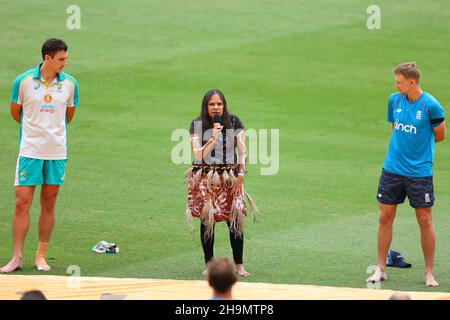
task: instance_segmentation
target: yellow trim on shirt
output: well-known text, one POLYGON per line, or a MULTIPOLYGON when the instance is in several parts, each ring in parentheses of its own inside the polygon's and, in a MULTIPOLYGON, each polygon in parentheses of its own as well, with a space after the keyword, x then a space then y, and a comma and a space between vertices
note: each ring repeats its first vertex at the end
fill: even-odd
POLYGON ((44 83, 45 87, 46 85, 46 89, 48 89, 50 85, 46 82, 48 81, 46 81, 42 79, 41 78, 41 82, 44 83))
POLYGON ((22 85, 23 81, 27 79, 32 76, 33 76, 33 73, 31 73, 31 74, 25 77, 20 81, 19 88, 18 97, 18 101, 21 101, 20 96, 20 86, 22 85))

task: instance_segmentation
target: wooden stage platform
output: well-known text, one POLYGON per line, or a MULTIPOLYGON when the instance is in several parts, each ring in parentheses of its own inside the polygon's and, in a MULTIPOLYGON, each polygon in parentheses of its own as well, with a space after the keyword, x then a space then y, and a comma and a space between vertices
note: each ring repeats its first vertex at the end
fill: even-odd
MULTIPOLYGON (((205 300, 210 298, 211 290, 208 286, 206 281, 196 280, 141 279, 86 277, 77 278, 73 277, 58 276, 0 275, 0 300, 19 300, 22 292, 35 289, 41 290, 49 300, 65 300, 69 299, 86 300, 106 299, 161 300, 205 300)), ((395 291, 383 290, 359 288, 343 288, 308 285, 293 285, 260 283, 238 282, 233 290, 234 298, 240 300, 357 300, 387 300, 395 291)), ((413 300, 450 300, 450 293, 442 292, 407 292, 413 300)))

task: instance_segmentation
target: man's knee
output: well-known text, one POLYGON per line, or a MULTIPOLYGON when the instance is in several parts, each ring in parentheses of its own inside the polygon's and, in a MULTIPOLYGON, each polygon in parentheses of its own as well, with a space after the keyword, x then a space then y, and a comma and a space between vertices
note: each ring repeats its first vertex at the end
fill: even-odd
POLYGON ((384 226, 391 225, 392 225, 395 217, 395 208, 394 210, 391 208, 382 208, 381 206, 380 210, 379 219, 379 224, 384 226))
POLYGON ((419 216, 418 219, 418 223, 421 229, 428 229, 433 227, 431 215, 427 216, 419 216))
POLYGON ((15 190, 15 215, 24 215, 28 214, 30 208, 33 200, 34 190, 35 190, 35 186, 17 186, 15 190))
POLYGON ((416 215, 418 223, 421 229, 428 229, 433 227, 432 222, 432 212, 431 208, 420 208, 416 209, 416 215))
POLYGON ((15 215, 18 216, 26 215, 28 212, 31 205, 32 199, 32 197, 24 196, 17 196, 16 199, 15 211, 15 215))
POLYGON ((381 213, 379 217, 379 224, 385 226, 392 225, 394 220, 394 217, 390 215, 381 213))
POLYGON ((54 210, 56 203, 57 196, 59 191, 59 188, 55 187, 48 187, 48 186, 43 188, 41 195, 41 206, 43 210, 44 211, 48 212, 48 211, 52 212, 54 210))
POLYGON ((381 204, 380 202, 379 211, 379 224, 383 226, 387 226, 392 225, 395 218, 396 210, 396 205, 389 205, 381 204))
POLYGON ((53 214, 54 212, 55 207, 56 203, 56 196, 52 197, 48 197, 42 198, 41 204, 42 212, 46 214, 53 214))

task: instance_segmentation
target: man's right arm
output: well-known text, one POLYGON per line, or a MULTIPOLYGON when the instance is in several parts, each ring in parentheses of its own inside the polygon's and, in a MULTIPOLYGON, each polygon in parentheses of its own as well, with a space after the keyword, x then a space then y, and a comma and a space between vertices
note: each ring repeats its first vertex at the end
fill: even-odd
POLYGON ((22 106, 21 104, 13 103, 12 103, 10 104, 11 108, 11 114, 14 120, 15 120, 19 123, 21 123, 21 118, 22 106))

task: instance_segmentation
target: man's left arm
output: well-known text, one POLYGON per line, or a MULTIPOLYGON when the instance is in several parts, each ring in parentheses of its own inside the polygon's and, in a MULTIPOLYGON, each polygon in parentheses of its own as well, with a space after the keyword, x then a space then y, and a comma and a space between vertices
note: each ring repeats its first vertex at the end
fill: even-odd
POLYGON ((439 142, 443 140, 444 140, 446 132, 445 121, 444 121, 438 126, 433 128, 434 133, 435 137, 435 142, 439 142))
POLYGON ((79 102, 78 101, 78 85, 77 81, 73 78, 72 77, 68 80, 73 84, 73 88, 70 96, 67 103, 66 114, 66 119, 68 125, 72 120, 74 116, 75 110, 78 106, 79 102))
POLYGON ((433 129, 435 137, 435 142, 438 142, 442 141, 445 137, 445 113, 443 108, 438 101, 433 99, 429 105, 428 104, 428 109, 427 113, 428 113, 430 119, 431 125, 433 129))
POLYGON ((72 120, 73 119, 76 108, 77 107, 67 107, 66 110, 66 116, 67 124, 69 124, 72 120))

